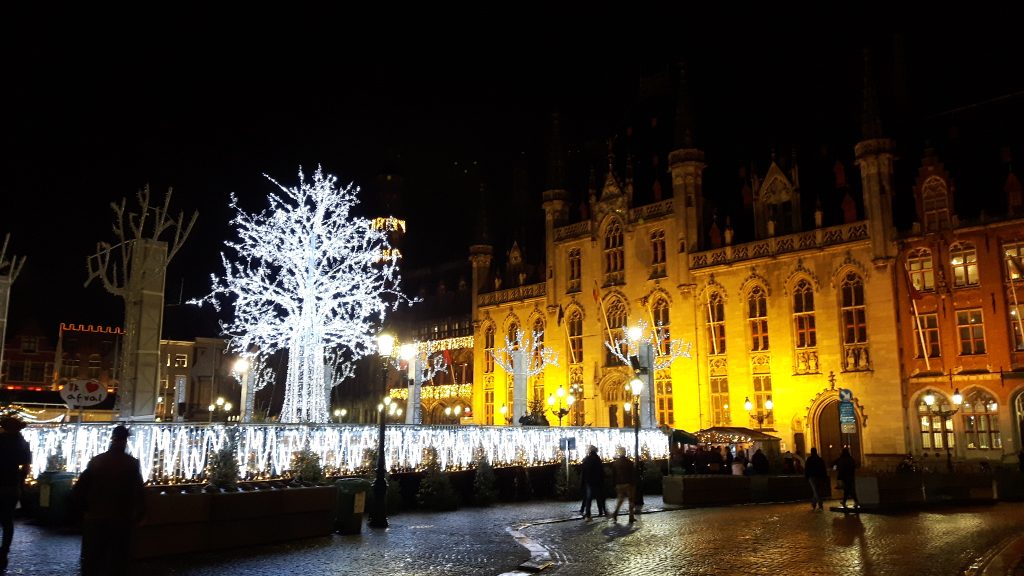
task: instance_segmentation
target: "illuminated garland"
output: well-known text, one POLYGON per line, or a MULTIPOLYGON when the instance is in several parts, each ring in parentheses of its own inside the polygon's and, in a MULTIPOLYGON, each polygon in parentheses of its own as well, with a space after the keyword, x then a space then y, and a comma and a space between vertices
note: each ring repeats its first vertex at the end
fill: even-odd
POLYGON ((428 354, 432 354, 440 351, 460 349, 472 349, 474 345, 474 336, 464 336, 437 340, 433 340, 418 343, 419 351, 428 354))
MULTIPOLYGON (((449 384, 445 385, 426 385, 421 388, 421 399, 441 400, 452 398, 460 398, 469 399, 472 395, 472 384, 449 384)), ((400 389, 392 389, 389 395, 394 399, 408 400, 408 388, 402 388, 400 389)))
MULTIPOLYGON (((229 429, 237 430, 237 455, 242 479, 259 479, 281 477, 289 470, 293 452, 309 447, 330 473, 354 474, 371 468, 370 454, 376 449, 378 429, 375 425, 188 425, 132 424, 128 451, 140 459, 144 478, 150 483, 176 483, 204 481, 209 457, 225 444, 229 429)), ((585 454, 587 445, 595 445, 604 459, 610 458, 619 445, 633 453, 634 431, 630 429, 581 427, 577 428, 459 426, 451 427, 397 425, 386 428, 386 462, 391 472, 423 470, 426 447, 436 448, 440 469, 450 471, 472 468, 476 451, 482 452, 494 466, 533 466, 556 462, 562 456, 558 441, 565 438, 576 438, 576 450, 570 454, 572 462, 578 462, 585 454)), ((64 456, 68 472, 81 472, 91 458, 107 449, 113 424, 76 424, 56 426, 31 425, 22 432, 32 449, 32 472, 37 475, 45 470, 47 458, 55 453, 64 456)), ((668 454, 668 438, 659 430, 639 430, 641 454, 663 459, 668 454)))

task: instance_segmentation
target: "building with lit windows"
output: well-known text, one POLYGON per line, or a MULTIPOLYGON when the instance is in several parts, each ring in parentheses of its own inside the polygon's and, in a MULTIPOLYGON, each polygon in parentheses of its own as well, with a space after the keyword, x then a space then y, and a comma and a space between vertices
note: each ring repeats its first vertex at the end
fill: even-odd
POLYGON ((544 343, 558 353, 559 364, 534 377, 527 387, 528 404, 539 402, 560 388, 575 393, 573 412, 563 425, 631 426, 626 385, 635 373, 605 347, 640 320, 662 329, 656 349, 677 338, 690 342, 692 354, 653 374, 655 422, 692 431, 720 426, 761 429, 782 439, 782 449, 806 454, 813 445, 829 460, 846 444, 863 463, 891 461, 910 448, 907 404, 902 388, 901 345, 910 341, 900 329, 901 312, 896 279, 904 273, 893 215, 895 143, 881 131, 873 83, 865 72, 861 137, 849 153, 832 157, 812 188, 801 182, 802 171, 813 162, 799 162, 796 153, 765 152, 762 161, 742 173, 743 211, 735 216, 739 232, 703 205, 708 198, 737 192, 704 190, 705 152, 694 139, 685 82, 678 84, 674 145, 653 155, 651 175, 641 186, 629 140, 609 147, 607 168, 593 176, 579 210, 571 203, 557 116, 552 131, 548 183, 543 193, 545 263, 534 273, 508 274, 510 267, 526 268, 516 245, 509 252, 504 272, 494 265, 494 246, 482 242, 471 246, 475 355, 474 407, 478 424, 501 424, 500 408, 513 406, 512 378, 490 356, 517 330, 543 332, 544 343), (855 420, 851 432, 840 433, 839 389, 852 390, 855 420), (846 173, 854 169, 860 176, 847 180, 846 173), (826 214, 821 198, 830 198, 826 214))
POLYGON ((1002 174, 1006 208, 996 217, 982 215, 976 219, 959 219, 955 206, 956 179, 938 158, 934 149, 928 149, 921 163, 913 189, 916 216, 914 226, 900 241, 897 288, 900 338, 912 451, 945 458, 947 449, 952 459, 1000 461, 1015 454, 1024 444, 1024 334, 1022 317, 1024 297, 1024 226, 1021 183, 1010 167, 1002 174))

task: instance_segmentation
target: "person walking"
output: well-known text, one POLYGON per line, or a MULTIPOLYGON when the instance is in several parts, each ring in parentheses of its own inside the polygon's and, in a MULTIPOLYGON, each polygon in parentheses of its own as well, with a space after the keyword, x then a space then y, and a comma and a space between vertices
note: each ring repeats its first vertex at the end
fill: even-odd
POLYGON ((606 509, 604 491, 604 467, 596 446, 591 445, 588 449, 588 455, 582 460, 581 473, 584 491, 584 517, 587 522, 591 521, 592 500, 597 500, 598 516, 606 516, 606 509))
POLYGON ((847 501, 852 498, 855 508, 859 508, 859 501, 856 494, 855 477, 855 470, 858 464, 852 456, 848 447, 844 447, 834 464, 837 473, 837 477, 842 484, 843 491, 842 506, 845 510, 847 507, 847 501))
POLYGON ((27 424, 15 415, 6 415, 0 418, 0 524, 3 530, 2 543, 0 547, 0 572, 8 567, 8 555, 13 539, 14 529, 13 518, 21 493, 21 488, 28 473, 31 462, 31 452, 28 444, 20 432, 27 424))
POLYGON ((819 494, 819 490, 826 487, 829 479, 826 465, 824 461, 818 454, 816 448, 812 447, 804 465, 804 474, 811 487, 812 495, 812 499, 811 504, 812 510, 823 510, 823 501, 819 494))
POLYGON ((139 460, 126 452, 129 430, 122 424, 113 429, 109 450, 92 458, 73 488, 73 498, 84 511, 81 556, 82 576, 102 575, 107 576, 118 576, 127 574, 133 529, 144 513, 144 499, 143 482, 139 460))
POLYGON ((628 501, 628 518, 630 523, 635 522, 634 508, 636 475, 634 463, 626 454, 625 447, 619 446, 616 452, 616 457, 613 463, 613 471, 617 497, 615 509, 611 517, 611 522, 616 522, 618 514, 624 499, 628 501))

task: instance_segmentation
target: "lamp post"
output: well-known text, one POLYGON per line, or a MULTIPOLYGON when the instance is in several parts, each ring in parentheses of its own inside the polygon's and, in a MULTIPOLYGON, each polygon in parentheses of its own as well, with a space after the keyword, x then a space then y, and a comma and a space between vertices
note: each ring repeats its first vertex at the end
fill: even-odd
POLYGON ((576 399, 583 398, 583 388, 581 383, 573 383, 569 389, 570 396, 574 399, 572 406, 572 412, 571 425, 576 426, 583 426, 583 416, 582 412, 583 404, 580 402, 576 402, 576 399))
MULTIPOLYGON (((373 484, 374 500, 368 525, 374 528, 388 528, 387 511, 387 483, 385 467, 385 422, 386 416, 383 403, 378 406, 379 429, 377 451, 376 476, 373 484)), ((394 348, 394 337, 384 332, 377 337, 378 353, 381 363, 381 371, 382 393, 385 403, 391 399, 386 395, 387 387, 387 367, 394 348)))
POLYGON ((943 435, 943 443, 945 444, 947 459, 947 468, 950 473, 954 472, 951 453, 951 439, 953 435, 952 426, 947 425, 953 415, 958 412, 964 400, 957 387, 954 393, 952 399, 954 407, 943 410, 940 406, 936 405, 936 399, 935 394, 930 391, 925 395, 923 399, 930 412, 934 413, 942 418, 943 435))
POLYGON ((508 415, 508 406, 503 404, 500 408, 500 412, 505 421, 505 425, 512 425, 512 417, 508 415))
POLYGON ((230 412, 232 408, 232 404, 230 402, 226 402, 223 397, 218 397, 214 403, 212 403, 208 406, 209 416, 209 422, 212 423, 214 414, 217 411, 221 411, 226 414, 230 412))
POLYGON ((339 408, 340 409, 335 409, 333 413, 335 417, 337 422, 339 423, 343 422, 344 417, 347 415, 347 409, 339 408))
POLYGON ((763 423, 770 417, 773 406, 773 402, 769 397, 764 404, 765 411, 752 412, 754 407, 748 396, 744 402, 744 406, 750 417, 758 422, 758 431, 762 432, 763 423))
POLYGON ((644 504, 643 499, 642 483, 643 479, 643 469, 639 447, 640 415, 641 417, 640 398, 644 385, 643 381, 638 377, 634 377, 629 384, 628 389, 631 391, 633 399, 632 405, 635 409, 633 415, 634 436, 635 470, 636 483, 634 504, 634 508, 638 510, 644 504))
POLYGON ((561 427, 563 418, 570 413, 570 407, 575 403, 575 398, 571 394, 566 397, 566 390, 560 385, 555 394, 549 395, 548 404, 552 407, 551 411, 558 419, 559 427, 561 427), (558 407, 556 410, 554 407, 556 403, 556 395, 558 407))
POLYGON ((456 405, 454 408, 450 406, 446 407, 444 411, 445 415, 448 420, 450 425, 454 425, 458 423, 458 419, 463 412, 462 406, 456 405))

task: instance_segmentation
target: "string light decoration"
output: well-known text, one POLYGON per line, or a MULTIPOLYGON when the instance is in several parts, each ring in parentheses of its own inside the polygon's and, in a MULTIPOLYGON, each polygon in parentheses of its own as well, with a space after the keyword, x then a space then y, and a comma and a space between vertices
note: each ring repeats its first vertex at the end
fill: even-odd
MULTIPOLYGON (((437 400, 441 400, 453 398, 463 398, 468 399, 472 397, 472 384, 447 384, 445 385, 424 385, 421 389, 421 399, 437 400)), ((408 400, 408 388, 397 388, 389 391, 389 395, 394 399, 408 400)))
POLYGON ((639 344, 644 341, 649 342, 655 351, 653 371, 669 368, 678 357, 692 358, 691 353, 692 343, 677 339, 669 341, 667 348, 662 346, 665 341, 666 332, 663 326, 659 325, 645 338, 643 335, 648 333, 649 324, 641 318, 635 327, 622 327, 621 336, 617 337, 610 343, 606 341, 605 345, 614 356, 627 366, 631 365, 630 358, 639 355, 639 344))
MULTIPOLYGON (((371 453, 376 450, 378 429, 373 425, 323 425, 265 424, 185 425, 166 423, 135 423, 128 441, 128 449, 140 462, 144 479, 150 484, 174 484, 204 481, 209 459, 234 435, 237 441, 235 446, 241 478, 245 480, 280 478, 289 470, 293 453, 308 448, 317 454, 329 473, 350 475, 367 471, 372 465, 371 453)), ((568 432, 575 437, 577 446, 595 445, 602 454, 612 455, 618 446, 630 446, 633 442, 633 429, 580 427, 574 428, 479 426, 441 427, 403 425, 387 427, 386 467, 391 473, 424 470, 423 455, 427 447, 435 447, 441 470, 452 471, 469 469, 474 466, 474 454, 484 453, 493 466, 534 466, 558 462, 565 455, 558 445, 568 432)), ((40 425, 34 424, 22 431, 32 450, 32 470, 37 474, 45 470, 46 459, 53 454, 63 455, 69 472, 81 473, 90 459, 108 448, 113 424, 40 425)), ((640 430, 641 453, 654 458, 667 458, 668 444, 660 429, 640 430)), ((573 463, 582 456, 581 451, 572 451, 573 463)))
POLYGON ((547 365, 558 365, 556 352, 550 348, 544 345, 542 337, 543 333, 534 331, 531 338, 527 338, 523 330, 517 328, 514 340, 506 336, 506 343, 504 347, 494 349, 490 352, 496 363, 507 372, 514 372, 513 360, 514 352, 519 351, 525 351, 527 359, 524 373, 528 377, 532 377, 542 372, 547 365))
MULTIPOLYGON (((374 352, 374 337, 388 312, 407 300, 398 290, 399 278, 397 259, 380 259, 382 251, 390 248, 387 230, 375 226, 371 220, 351 215, 359 189, 355 185, 339 186, 335 176, 326 174, 318 166, 310 183, 300 169, 298 187, 287 187, 268 177, 283 193, 268 195, 269 207, 261 213, 245 213, 232 193, 230 205, 237 213, 232 220, 240 239, 225 244, 238 255, 235 262, 222 253, 224 277, 211 276, 213 292, 191 304, 211 304, 219 311, 227 301, 233 305, 234 319, 220 324, 230 339, 230 349, 241 352, 256 349, 268 355, 286 347, 289 352, 281 422, 328 422, 325 363, 342 357, 335 352, 341 349, 349 362, 374 352)), ((330 378, 333 386, 344 378, 330 378)))

